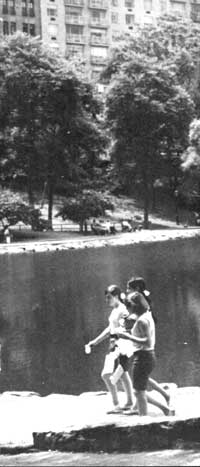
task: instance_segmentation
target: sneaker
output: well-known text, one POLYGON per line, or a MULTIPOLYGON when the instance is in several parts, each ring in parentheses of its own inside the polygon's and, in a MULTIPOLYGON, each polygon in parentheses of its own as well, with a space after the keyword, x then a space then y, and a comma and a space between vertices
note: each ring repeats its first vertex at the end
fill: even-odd
POLYGON ((175 409, 171 407, 172 408, 169 407, 167 411, 167 408, 164 412, 165 415, 168 416, 175 416, 175 409))
POLYGON ((126 415, 139 415, 139 411, 137 409, 131 408, 132 409, 123 411, 123 414, 126 415))
POLYGON ((116 407, 112 407, 114 408, 106 412, 108 414, 117 414, 122 413, 122 410, 120 406, 114 406, 116 407))
POLYGON ((121 409, 124 411, 127 411, 128 409, 128 411, 132 409, 133 408, 132 404, 125 404, 124 407, 123 405, 121 409))

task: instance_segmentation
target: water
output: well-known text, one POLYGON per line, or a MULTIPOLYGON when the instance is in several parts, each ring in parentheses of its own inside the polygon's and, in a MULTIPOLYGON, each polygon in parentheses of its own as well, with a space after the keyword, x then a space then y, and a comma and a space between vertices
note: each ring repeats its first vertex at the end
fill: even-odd
POLYGON ((176 382, 180 386, 200 385, 200 289, 199 285, 200 269, 200 244, 198 239, 174 240, 165 242, 101 248, 87 248, 79 250, 14 253, 0 256, 1 275, 0 282, 0 333, 2 342, 0 384, 1 390, 22 390, 37 391, 43 394, 54 392, 78 394, 84 391, 90 391, 105 389, 100 375, 107 343, 102 343, 89 355, 84 354, 84 345, 107 325, 108 312, 104 300, 104 290, 109 283, 116 283, 125 289, 127 279, 132 275, 143 275, 146 279, 148 287, 152 292, 154 308, 158 316, 156 353, 157 363, 153 376, 161 382, 168 381, 176 382))

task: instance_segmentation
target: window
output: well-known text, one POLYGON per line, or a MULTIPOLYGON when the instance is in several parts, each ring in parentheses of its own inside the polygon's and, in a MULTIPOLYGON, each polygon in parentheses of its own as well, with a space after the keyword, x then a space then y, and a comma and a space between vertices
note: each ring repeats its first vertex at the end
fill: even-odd
POLYGON ((10 25, 10 33, 13 34, 16 32, 16 23, 15 22, 11 22, 10 25))
POLYGON ((28 24, 27 23, 23 23, 22 28, 23 33, 29 34, 28 33, 28 24))
POLYGON ((130 14, 128 14, 125 16, 126 22, 126 24, 130 26, 134 24, 134 15, 130 14))
POLYGON ((8 14, 8 0, 3 0, 3 12, 4 14, 8 14))
POLYGON ((96 24, 103 23, 103 22, 105 19, 105 12, 97 11, 99 10, 95 10, 91 12, 91 19, 92 23, 96 24))
POLYGON ((191 17, 194 22, 200 22, 200 4, 192 4, 191 13, 191 17))
POLYGON ((118 13, 116 13, 112 12, 111 15, 111 22, 116 24, 117 22, 118 24, 118 13))
POLYGON ((150 13, 152 9, 152 0, 144 0, 144 9, 146 13, 150 13))
POLYGON ((101 47, 91 47, 91 54, 92 56, 106 58, 107 56, 107 48, 101 47))
POLYGON ((47 11, 47 15, 50 16, 57 16, 57 8, 48 8, 47 11))
POLYGON ((181 16, 183 16, 185 13, 185 9, 186 5, 185 2, 173 1, 170 2, 171 6, 171 11, 173 14, 177 14, 181 16))
POLYGON ((10 15, 15 15, 16 14, 15 5, 15 0, 10 0, 9 5, 9 9, 10 15))
POLYGON ((35 24, 31 24, 30 22, 29 27, 29 32, 31 36, 35 36, 35 24))
POLYGON ((96 44, 105 44, 107 40, 107 35, 103 32, 98 30, 94 30, 93 32, 92 30, 91 37, 91 43, 96 44))
POLYGON ((166 0, 160 0, 160 10, 162 14, 163 14, 167 12, 167 7, 166 0))
POLYGON ((125 7, 130 8, 134 8, 134 0, 125 0, 125 7))
POLYGON ((83 47, 82 45, 78 45, 74 44, 72 45, 68 45, 67 48, 66 53, 67 57, 68 55, 75 56, 82 56, 83 54, 83 47))
POLYGON ((92 70, 92 76, 91 76, 93 80, 98 80, 100 76, 100 70, 92 70))
POLYGON ((66 25, 66 31, 68 34, 77 35, 82 35, 83 31, 83 27, 82 26, 72 25, 66 25))
POLYGON ((8 35, 9 33, 9 25, 7 21, 3 21, 3 33, 4 35, 8 35))
POLYGON ((57 40, 58 26, 54 24, 50 24, 48 27, 48 30, 51 40, 57 40))

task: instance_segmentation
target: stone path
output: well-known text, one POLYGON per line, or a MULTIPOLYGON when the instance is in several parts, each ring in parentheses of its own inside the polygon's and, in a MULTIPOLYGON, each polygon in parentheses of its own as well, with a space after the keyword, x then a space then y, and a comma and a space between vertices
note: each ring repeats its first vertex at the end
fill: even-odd
MULTIPOLYGON (((149 449, 150 443, 152 448, 168 448, 170 443, 178 442, 182 440, 197 441, 195 433, 198 435, 200 427, 200 387, 188 387, 186 388, 177 388, 174 395, 175 417, 166 417, 156 408, 149 405, 149 413, 148 417, 128 416, 120 414, 107 416, 106 412, 110 407, 110 396, 103 392, 94 392, 84 393, 79 396, 53 394, 43 397, 33 393, 4 392, 0 397, 0 449, 1 453, 13 450, 17 451, 30 449, 35 443, 35 447, 41 450, 54 449, 70 451, 93 451, 106 450, 111 452, 115 450, 134 450, 149 449)), ((120 393, 120 403, 124 403, 124 393, 120 393)), ((156 394, 152 390, 152 395, 156 394)))

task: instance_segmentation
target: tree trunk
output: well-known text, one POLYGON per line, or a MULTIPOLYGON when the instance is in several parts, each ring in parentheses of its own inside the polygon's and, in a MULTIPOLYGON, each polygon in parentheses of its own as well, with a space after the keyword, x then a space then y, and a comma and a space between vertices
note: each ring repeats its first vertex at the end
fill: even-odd
POLYGON ((146 171, 143 171, 143 177, 144 195, 144 229, 148 229, 149 225, 149 208, 150 196, 150 192, 149 188, 148 179, 146 171))
POLYGON ((156 208, 156 187, 155 189, 154 184, 152 184, 152 210, 155 210, 156 208))
POLYGON ((32 156, 33 155, 29 154, 28 169, 28 195, 29 205, 33 207, 34 207, 34 197, 32 185, 32 156))
POLYGON ((54 191, 54 183, 52 178, 49 178, 48 185, 48 218, 49 230, 53 230, 52 220, 53 214, 53 209, 54 191))

